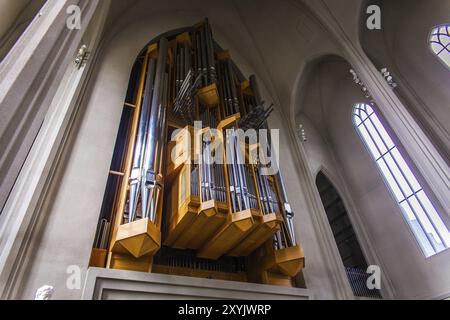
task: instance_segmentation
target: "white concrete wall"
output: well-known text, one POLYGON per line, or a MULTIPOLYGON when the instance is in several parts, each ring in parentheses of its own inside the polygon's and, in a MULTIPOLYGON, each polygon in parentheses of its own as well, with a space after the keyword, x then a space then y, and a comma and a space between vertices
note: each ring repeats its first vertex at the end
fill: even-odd
POLYGON ((21 35, 38 12, 39 10, 45 2, 45 0, 0 0, 0 61, 4 60, 3 59, 21 35))
POLYGON ((28 4, 29 0, 16 0, 18 1, 0 0, 0 7, 1 8, 0 15, 0 39, 4 36, 13 24, 15 20, 19 14, 24 8, 28 4))

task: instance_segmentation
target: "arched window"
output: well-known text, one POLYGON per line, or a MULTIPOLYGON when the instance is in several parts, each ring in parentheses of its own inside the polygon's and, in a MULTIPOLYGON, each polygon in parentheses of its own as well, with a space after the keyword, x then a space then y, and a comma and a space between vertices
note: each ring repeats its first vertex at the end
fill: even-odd
POLYGON ((353 114, 353 121, 360 135, 378 166, 381 173, 402 210, 404 218, 408 223, 419 243, 425 255, 428 257, 446 249, 450 246, 450 233, 410 168, 406 162, 371 106, 362 103, 354 105, 353 114))
POLYGON ((438 57, 450 68, 450 25, 442 25, 434 28, 430 35, 429 41, 431 49, 436 55, 438 57))

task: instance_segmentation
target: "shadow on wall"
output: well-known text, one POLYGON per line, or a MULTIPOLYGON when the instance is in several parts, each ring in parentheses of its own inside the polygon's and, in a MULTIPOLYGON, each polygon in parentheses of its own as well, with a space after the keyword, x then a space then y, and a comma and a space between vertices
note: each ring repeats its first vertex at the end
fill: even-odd
POLYGON ((46 1, 44 0, 16 0, 12 1, 3 1, 0 5, 0 62, 2 61, 35 17, 46 1))

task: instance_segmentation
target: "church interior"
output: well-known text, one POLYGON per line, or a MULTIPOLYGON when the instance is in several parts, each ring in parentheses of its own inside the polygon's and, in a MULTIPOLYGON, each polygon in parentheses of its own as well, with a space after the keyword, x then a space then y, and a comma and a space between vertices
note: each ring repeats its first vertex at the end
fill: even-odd
POLYGON ((450 299, 450 79, 450 0, 192 0, 9 0, 0 2, 0 236, 0 300, 137 300, 148 299, 443 300, 450 299))

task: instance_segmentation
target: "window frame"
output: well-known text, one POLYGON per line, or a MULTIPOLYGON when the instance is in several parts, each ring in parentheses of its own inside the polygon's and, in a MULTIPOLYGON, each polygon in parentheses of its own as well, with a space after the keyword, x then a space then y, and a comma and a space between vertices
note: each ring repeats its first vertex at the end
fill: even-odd
POLYGON ((435 199, 430 197, 422 178, 414 172, 414 166, 409 163, 407 155, 395 135, 386 124, 378 109, 374 103, 359 102, 354 104, 351 110, 351 116, 353 125, 362 143, 376 167, 378 172, 401 213, 403 219, 425 258, 428 259, 445 252, 450 248, 450 244, 447 238, 449 235, 442 235, 435 223, 431 217, 435 213, 448 232, 450 232, 447 222, 438 211, 443 211, 440 206, 435 204, 435 199), (443 249, 440 250, 433 242, 430 235, 419 217, 420 213, 415 209, 411 203, 413 197, 420 206, 427 221, 425 221, 432 229, 431 234, 436 234, 438 239, 442 242, 443 249), (392 159, 393 163, 396 167, 410 189, 409 193, 406 192, 394 173, 386 158, 389 154, 392 159), (386 150, 382 152, 380 147, 370 133, 367 126, 364 122, 369 120, 374 129, 381 139, 381 143, 386 150), (423 241, 419 235, 414 229, 408 216, 413 216, 419 225, 420 231, 428 243, 420 243, 423 241), (427 199, 435 211, 431 215, 429 210, 426 210, 426 205, 419 198, 420 193, 427 199), (402 167, 402 165, 407 167, 419 188, 415 188, 402 167), (384 130, 392 145, 388 148, 388 142, 383 138, 383 134, 379 132, 380 126, 384 130), (385 167, 389 171, 390 177, 384 173, 382 167, 378 162, 380 160, 383 162, 385 167), (405 164, 400 165, 393 153, 394 151, 398 153, 399 157, 405 164), (380 124, 377 126, 370 118, 373 113, 380 124), (362 124, 367 134, 366 138, 360 129, 362 124), (404 202, 408 205, 410 212, 404 209, 402 205, 404 202), (363 120, 360 113, 364 111, 367 117, 363 120), (402 196, 401 200, 395 190, 396 187, 402 196), (375 152, 371 150, 371 144, 375 146, 375 152), (428 253, 428 252, 430 248, 433 252, 428 253), (393 180, 391 183, 389 177, 393 180), (361 110, 358 114, 358 109, 361 110), (368 110, 367 107, 373 111, 368 110))
MULTIPOLYGON (((433 55, 434 59, 437 59, 449 72, 450 70, 450 60, 448 64, 447 63, 447 62, 442 59, 433 49, 432 47, 432 43, 436 43, 431 41, 432 36, 433 37, 435 29, 440 29, 441 27, 445 27, 450 35, 450 23, 442 23, 431 28, 431 29, 428 34, 427 41, 427 47, 429 48, 429 52, 433 55)), ((447 48, 450 52, 450 43, 444 48, 447 48)), ((450 53, 449 53, 449 57, 450 57, 450 53)))

